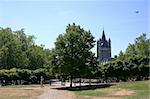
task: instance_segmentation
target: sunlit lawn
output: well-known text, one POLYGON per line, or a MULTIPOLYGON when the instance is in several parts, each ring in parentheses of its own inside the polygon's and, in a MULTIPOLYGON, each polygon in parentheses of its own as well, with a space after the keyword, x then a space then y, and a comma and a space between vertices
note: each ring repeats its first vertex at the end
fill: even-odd
POLYGON ((0 99, 37 99, 37 96, 41 95, 44 91, 39 85, 16 85, 14 86, 6 86, 0 87, 0 99))
MULTIPOLYGON (((150 85, 149 87, 150 81, 137 81, 135 82, 124 82, 114 85, 110 87, 104 88, 99 88, 92 90, 86 90, 78 91, 74 91, 77 97, 77 99, 150 99, 150 94, 149 96, 150 90, 150 85)), ((40 88, 40 85, 16 85, 14 86, 4 86, 0 87, 0 99, 37 99, 37 96, 41 95, 44 91, 44 88, 40 88)), ((49 86, 48 84, 47 86, 49 86)))
POLYGON ((123 82, 112 86, 107 88, 101 88, 93 90, 87 90, 79 91, 75 91, 75 93, 78 99, 104 99, 102 98, 107 99, 150 99, 150 91, 149 87, 150 89, 149 83, 150 85, 150 81, 137 81, 135 82, 123 82))

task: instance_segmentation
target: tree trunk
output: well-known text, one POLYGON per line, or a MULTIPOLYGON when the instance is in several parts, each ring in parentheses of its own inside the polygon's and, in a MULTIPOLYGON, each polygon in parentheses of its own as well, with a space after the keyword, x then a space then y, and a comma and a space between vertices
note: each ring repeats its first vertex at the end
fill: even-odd
POLYGON ((21 86, 22 84, 21 79, 20 78, 19 83, 21 86))
POLYGON ((104 83, 107 83, 107 75, 105 73, 104 78, 104 83))
POLYGON ((72 76, 71 74, 70 83, 70 87, 72 87, 72 76))
POLYGON ((91 79, 89 79, 89 85, 91 85, 91 79))
POLYGON ((80 82, 79 80, 80 86, 81 88, 81 76, 80 78, 80 82))

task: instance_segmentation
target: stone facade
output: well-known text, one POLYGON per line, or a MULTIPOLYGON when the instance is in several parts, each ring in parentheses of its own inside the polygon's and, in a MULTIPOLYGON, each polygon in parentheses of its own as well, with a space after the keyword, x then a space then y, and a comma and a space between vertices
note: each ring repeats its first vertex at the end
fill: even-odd
POLYGON ((105 63, 109 61, 110 59, 111 61, 111 41, 109 37, 109 40, 106 40, 105 33, 103 29, 102 38, 100 38, 97 42, 97 58, 100 63, 105 63))

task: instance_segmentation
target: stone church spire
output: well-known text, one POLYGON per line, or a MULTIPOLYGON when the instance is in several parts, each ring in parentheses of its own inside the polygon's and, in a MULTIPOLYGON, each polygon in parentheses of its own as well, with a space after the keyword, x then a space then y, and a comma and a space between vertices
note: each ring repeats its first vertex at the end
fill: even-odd
POLYGON ((103 38, 100 38, 97 42, 97 58, 100 63, 105 63, 109 61, 110 59, 111 61, 111 41, 110 37, 107 41, 106 38, 105 33, 103 28, 102 37, 103 38))
POLYGON ((104 30, 103 28, 102 40, 105 41, 106 39, 104 30))

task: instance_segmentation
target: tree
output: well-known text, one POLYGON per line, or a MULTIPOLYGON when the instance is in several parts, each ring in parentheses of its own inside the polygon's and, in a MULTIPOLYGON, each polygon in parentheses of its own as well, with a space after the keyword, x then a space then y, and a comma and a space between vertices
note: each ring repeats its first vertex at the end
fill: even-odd
POLYGON ((91 50, 94 46, 95 40, 94 42, 94 38, 91 34, 90 31, 86 31, 83 29, 79 27, 81 26, 76 26, 74 22, 73 25, 71 25, 69 24, 66 29, 66 33, 62 34, 59 35, 55 43, 55 47, 54 52, 52 57, 54 58, 52 59, 53 69, 60 75, 64 75, 69 76, 71 81, 70 86, 71 88, 72 86, 72 79, 75 77, 79 77, 86 76, 88 72, 89 73, 90 69, 92 72, 93 67, 95 67, 96 66, 95 58, 94 54, 91 51, 91 50))
POLYGON ((149 36, 145 33, 144 32, 141 36, 136 38, 134 44, 129 44, 128 48, 126 50, 125 54, 129 56, 132 55, 138 55, 147 56, 148 57, 150 53, 150 46, 149 48, 150 44, 150 39, 146 37, 149 36))
POLYGON ((28 63, 29 61, 27 57, 25 52, 22 51, 21 47, 21 43, 18 39, 16 35, 14 35, 14 32, 9 28, 5 28, 7 29, 0 28, 0 47, 1 45, 0 50, 0 61, 1 59, 0 64, 1 68, 4 68, 9 69, 15 67, 20 68, 24 66, 24 67, 28 66, 28 63))
POLYGON ((24 33, 24 29, 19 30, 15 31, 13 31, 9 28, 0 28, 0 69, 9 69, 14 68, 29 69, 33 69, 44 68, 44 66, 49 66, 50 68, 49 62, 50 50, 45 49, 44 50, 43 45, 39 46, 34 44, 34 38, 36 37, 27 35, 24 33))
POLYGON ((46 56, 47 58, 45 50, 40 46, 34 45, 31 46, 30 45, 27 51, 27 55, 30 62, 29 63, 29 68, 27 69, 36 69, 44 67, 44 66, 46 63, 46 56))
POLYGON ((141 76, 145 76, 149 75, 148 71, 150 67, 149 65, 149 61, 148 61, 149 59, 150 51, 149 47, 150 49, 150 38, 147 38, 148 35, 145 33, 142 34, 142 35, 136 38, 134 43, 129 45, 127 49, 126 50, 125 54, 127 58, 125 59, 128 61, 130 70, 132 76, 135 76, 139 78, 141 76))

